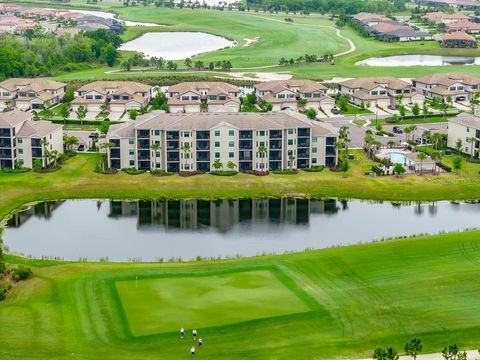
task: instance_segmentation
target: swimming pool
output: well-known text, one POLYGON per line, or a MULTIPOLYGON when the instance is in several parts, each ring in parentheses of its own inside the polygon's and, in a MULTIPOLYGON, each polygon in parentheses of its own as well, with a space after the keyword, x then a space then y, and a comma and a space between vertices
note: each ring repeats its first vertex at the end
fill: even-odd
POLYGON ((394 163, 397 163, 409 165, 413 162, 404 155, 405 154, 395 152, 391 152, 384 155, 387 157, 394 163))

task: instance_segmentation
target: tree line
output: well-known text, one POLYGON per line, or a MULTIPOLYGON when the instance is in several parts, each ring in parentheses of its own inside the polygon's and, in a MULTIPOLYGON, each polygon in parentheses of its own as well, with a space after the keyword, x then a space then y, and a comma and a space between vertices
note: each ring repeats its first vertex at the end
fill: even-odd
POLYGON ((116 34, 109 33, 105 30, 101 29, 94 31, 82 33, 73 36, 66 34, 61 36, 45 35, 31 38, 26 36, 25 37, 3 36, 0 40, 0 79, 15 77, 24 77, 47 76, 64 71, 71 71, 83 69, 93 65, 104 64, 112 67, 117 63, 119 56, 118 48, 123 40, 116 34))

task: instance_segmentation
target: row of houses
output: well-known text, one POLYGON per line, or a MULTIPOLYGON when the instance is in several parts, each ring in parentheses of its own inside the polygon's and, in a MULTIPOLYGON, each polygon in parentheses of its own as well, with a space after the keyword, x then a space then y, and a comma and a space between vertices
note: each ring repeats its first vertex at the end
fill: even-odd
POLYGON ((465 73, 441 73, 416 78, 410 81, 403 80, 391 77, 374 77, 350 79, 339 83, 339 92, 349 96, 351 102, 359 106, 364 106, 368 101, 371 105, 383 107, 393 105, 406 105, 416 103, 420 105, 427 99, 440 98, 443 102, 447 102, 449 98, 456 102, 464 102, 475 98, 480 89, 480 77, 476 77, 465 73))
POLYGON ((15 4, 10 4, 0 4, 0 32, 8 32, 16 34, 23 30, 36 28, 43 21, 55 21, 61 24, 66 24, 70 26, 58 26, 57 34, 69 33, 73 35, 83 31, 91 31, 99 29, 103 29, 112 32, 119 33, 123 31, 124 27, 123 22, 113 18, 103 18, 89 13, 60 9, 51 9, 31 7, 26 7, 15 4))
POLYGON ((448 6, 457 8, 472 9, 476 9, 480 8, 480 4, 478 1, 474 0, 413 0, 418 3, 423 4, 438 6, 448 6))
MULTIPOLYGON (((148 105, 155 93, 155 87, 132 81, 95 81, 80 87, 75 93, 75 99, 69 103, 74 112, 81 106, 85 107, 92 117, 104 110, 116 114, 118 119, 128 109, 138 109, 148 105)), ((223 82, 185 82, 169 87, 166 94, 170 111, 174 113, 211 112, 238 112, 240 108, 241 89, 237 86, 223 82)), ((255 85, 255 92, 258 97, 272 104, 274 112, 287 108, 296 110, 300 99, 304 99, 304 108, 321 108, 325 111, 330 111, 335 105, 335 101, 330 97, 326 95, 327 87, 319 83, 309 80, 288 80, 284 81, 271 81, 255 85)), ((0 83, 0 110, 7 108, 14 107, 25 111, 31 109, 42 109, 46 101, 50 105, 55 105, 63 100, 67 84, 42 78, 11 78, 0 83)))
POLYGON ((433 35, 426 32, 416 30, 408 25, 400 23, 380 14, 362 12, 355 15, 352 18, 355 23, 365 29, 367 34, 383 41, 397 41, 402 42, 424 40, 433 40, 433 35))

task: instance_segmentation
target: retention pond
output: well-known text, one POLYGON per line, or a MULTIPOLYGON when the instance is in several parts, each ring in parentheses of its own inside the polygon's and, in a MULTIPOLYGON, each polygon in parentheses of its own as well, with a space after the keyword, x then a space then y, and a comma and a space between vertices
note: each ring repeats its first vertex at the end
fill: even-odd
POLYGON ((211 201, 190 200, 180 201, 142 201, 70 200, 39 203, 19 210, 8 220, 3 238, 5 245, 10 253, 36 257, 54 257, 70 260, 155 261, 176 258, 250 256, 265 253, 281 253, 312 248, 317 249, 372 241, 380 239, 427 233, 433 234, 445 231, 456 231, 480 226, 480 204, 443 202, 397 204, 383 202, 291 199, 255 199, 211 201))

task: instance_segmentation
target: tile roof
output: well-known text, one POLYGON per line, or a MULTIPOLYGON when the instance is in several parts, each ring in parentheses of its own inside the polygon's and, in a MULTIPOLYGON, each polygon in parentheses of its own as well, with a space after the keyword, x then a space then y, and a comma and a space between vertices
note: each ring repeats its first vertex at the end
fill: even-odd
POLYGON ((411 86, 411 84, 407 82, 393 77, 384 76, 382 77, 375 77, 355 78, 338 83, 349 88, 360 89, 371 90, 379 86, 385 87, 393 89, 402 89, 411 86))
POLYGON ((152 86, 132 81, 95 81, 85 85, 78 89, 79 92, 87 92, 93 90, 105 94, 107 91, 107 89, 115 89, 115 91, 120 93, 125 92, 131 94, 138 92, 149 92, 152 88, 152 86))
POLYGON ((207 89, 209 94, 212 93, 212 94, 225 93, 225 94, 232 93, 239 93, 240 89, 236 86, 225 82, 183 82, 169 87, 168 90, 169 93, 177 93, 182 94, 190 91, 199 93, 201 89, 207 89))
POLYGON ((442 37, 442 41, 467 41, 476 42, 476 38, 466 33, 461 31, 457 31, 457 32, 448 33, 443 35, 442 37))
POLYGON ((466 73, 439 73, 420 77, 413 79, 418 82, 427 84, 448 86, 458 82, 463 83, 469 85, 475 85, 480 84, 480 77, 475 77, 470 75, 466 73))
POLYGON ((43 78, 11 78, 0 82, 0 88, 4 88, 9 90, 14 91, 20 88, 24 88, 28 87, 36 92, 47 90, 57 90, 63 88, 67 84, 43 78))
POLYGON ((46 121, 34 121, 30 120, 25 122, 22 126, 17 135, 17 136, 22 137, 44 137, 50 134, 55 131, 63 129, 61 124, 56 124, 46 121))
POLYGON ((15 127, 16 126, 28 120, 32 119, 32 114, 16 109, 12 109, 14 110, 4 112, 0 112, 0 127, 9 128, 15 127))
POLYGON ((291 90, 291 88, 299 88, 299 91, 303 93, 307 92, 324 91, 328 89, 325 86, 321 84, 311 80, 276 80, 260 83, 255 85, 255 89, 259 91, 270 91, 274 93, 277 93, 284 90, 291 90))

